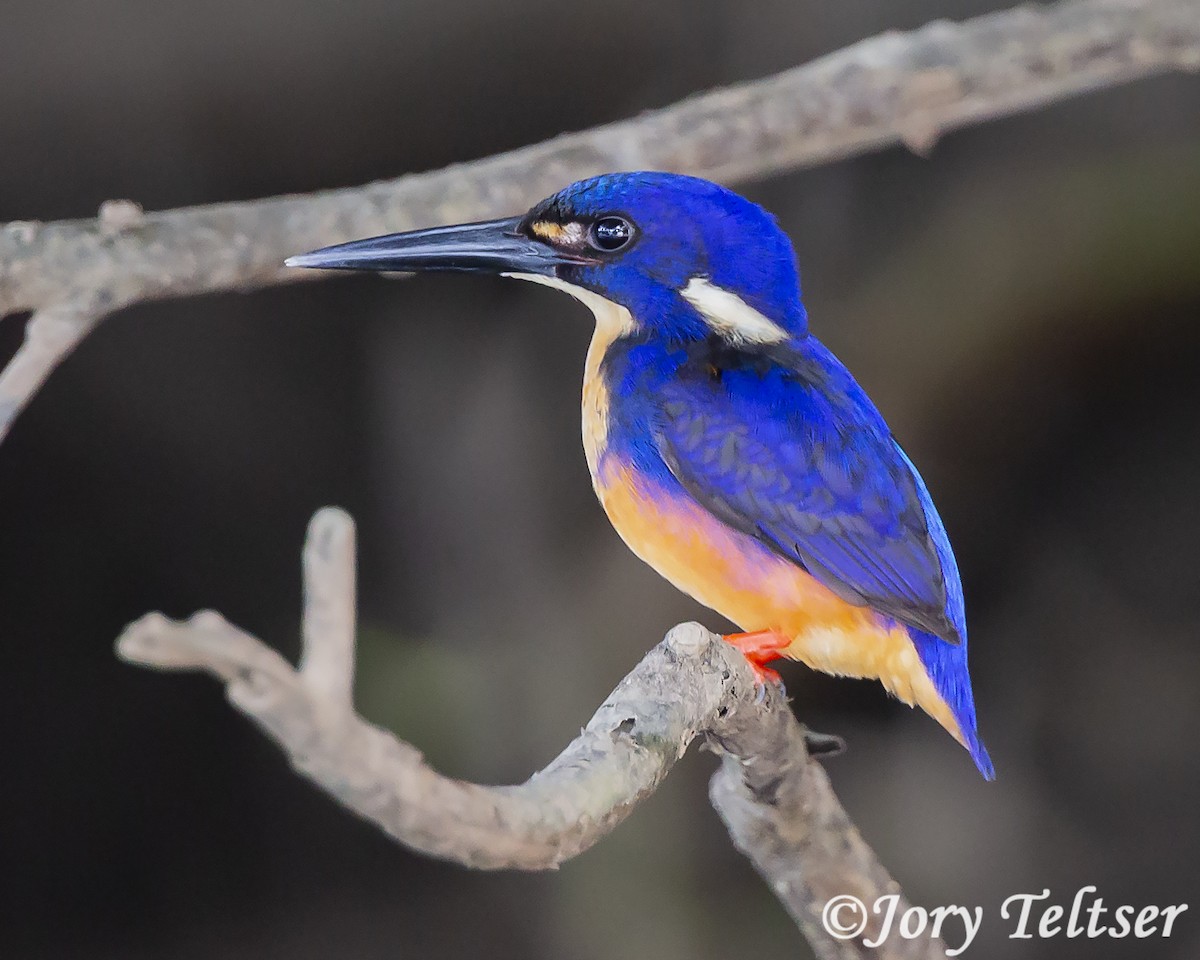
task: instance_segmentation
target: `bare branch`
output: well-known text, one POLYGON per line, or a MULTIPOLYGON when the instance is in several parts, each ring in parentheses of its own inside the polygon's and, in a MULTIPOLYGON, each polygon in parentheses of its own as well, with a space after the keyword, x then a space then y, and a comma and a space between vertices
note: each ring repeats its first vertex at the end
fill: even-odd
POLYGON ((93 298, 85 295, 77 299, 47 304, 38 308, 27 321, 23 343, 0 373, 0 442, 4 437, 9 426, 55 368, 100 321, 108 311, 93 298))
POLYGON ((759 692, 745 658, 696 623, 677 625, 616 688, 580 734, 555 760, 520 786, 487 787, 443 777, 426 764, 417 749, 356 715, 345 685, 353 670, 353 522, 344 512, 326 508, 313 518, 305 551, 304 669, 296 672, 277 653, 209 610, 180 623, 153 613, 131 625, 118 640, 118 653, 131 663, 171 670, 206 670, 225 682, 229 700, 281 746, 295 768, 349 809, 415 850, 477 868, 547 870, 593 846, 651 794, 696 737, 705 737, 724 757, 710 793, 740 850, 750 857, 822 958, 894 960, 945 956, 937 941, 896 939, 879 950, 867 950, 860 940, 878 935, 877 923, 852 940, 830 938, 819 919, 829 897, 851 893, 870 905, 882 895, 901 892, 843 812, 822 769, 807 753, 804 735, 778 686, 759 692))
MULTIPOLYGON (((718 726, 709 733, 725 752, 721 766, 710 782, 710 799, 724 821, 736 847, 748 857, 804 933, 820 960, 854 960, 868 955, 910 960, 945 956, 940 943, 923 937, 907 940, 893 936, 879 955, 865 950, 861 940, 879 938, 878 917, 857 937, 839 941, 830 936, 821 915, 829 901, 850 896, 869 906, 885 895, 897 895, 898 917, 908 908, 899 888, 852 823, 834 793, 824 769, 807 755, 804 732, 786 710, 765 711, 732 729, 718 726)), ((858 917, 852 911, 839 918, 843 924, 858 917)))
POLYGON ((134 203, 110 201, 97 219, 0 226, 0 317, 23 310, 45 309, 74 315, 73 335, 49 338, 37 349, 22 353, 17 371, 0 379, 0 439, 51 369, 104 314, 138 301, 294 282, 312 275, 280 267, 286 255, 352 237, 514 213, 570 181, 609 170, 654 169, 687 172, 733 184, 899 142, 923 153, 945 132, 968 124, 1027 110, 1068 96, 1169 70, 1200 68, 1200 0, 1065 0, 1046 7, 1023 6, 956 24, 939 20, 913 32, 882 34, 785 73, 693 97, 659 111, 470 163, 351 189, 143 214, 134 203))

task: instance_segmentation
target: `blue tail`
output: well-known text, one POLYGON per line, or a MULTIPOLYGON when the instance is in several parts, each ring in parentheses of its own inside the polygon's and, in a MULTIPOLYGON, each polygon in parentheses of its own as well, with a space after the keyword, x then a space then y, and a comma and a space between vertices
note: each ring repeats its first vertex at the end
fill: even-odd
POLYGON ((978 735, 975 709, 967 663, 967 645, 965 637, 960 644, 951 644, 931 634, 909 627, 908 631, 924 667, 938 692, 947 703, 959 726, 972 759, 986 780, 995 780, 995 772, 990 758, 978 735))

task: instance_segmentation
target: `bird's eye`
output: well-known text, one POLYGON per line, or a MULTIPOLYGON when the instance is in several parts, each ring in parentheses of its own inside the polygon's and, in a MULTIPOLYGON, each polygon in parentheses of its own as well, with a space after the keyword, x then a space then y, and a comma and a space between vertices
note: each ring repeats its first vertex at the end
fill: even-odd
POLYGON ((634 235, 634 229, 631 223, 623 218, 614 216, 608 216, 597 220, 591 226, 588 237, 591 246, 598 250, 605 252, 614 252, 621 249, 630 243, 634 235))

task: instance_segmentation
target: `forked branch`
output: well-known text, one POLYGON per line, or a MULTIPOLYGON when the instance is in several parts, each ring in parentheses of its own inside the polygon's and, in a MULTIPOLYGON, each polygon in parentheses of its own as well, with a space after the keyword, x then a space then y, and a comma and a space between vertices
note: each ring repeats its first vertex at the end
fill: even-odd
POLYGON ((350 692, 354 661, 354 533, 352 520, 340 510, 324 509, 313 518, 304 555, 305 606, 301 666, 297 671, 272 649, 209 610, 180 623, 153 613, 130 625, 117 642, 118 654, 132 663, 168 670, 205 670, 224 682, 230 702, 279 744, 295 768, 346 807, 414 850, 477 868, 548 870, 594 845, 652 793, 693 741, 702 737, 723 756, 709 793, 735 842, 769 884, 823 960, 926 960, 945 956, 937 940, 895 938, 871 951, 861 941, 879 936, 874 922, 855 939, 836 940, 825 931, 820 914, 831 896, 851 894, 868 903, 900 891, 843 811, 821 766, 807 753, 805 733, 793 717, 781 687, 758 688, 743 656, 696 623, 677 625, 614 690, 577 738, 545 768, 518 786, 483 786, 445 777, 433 770, 414 747, 364 720, 354 709, 350 692))

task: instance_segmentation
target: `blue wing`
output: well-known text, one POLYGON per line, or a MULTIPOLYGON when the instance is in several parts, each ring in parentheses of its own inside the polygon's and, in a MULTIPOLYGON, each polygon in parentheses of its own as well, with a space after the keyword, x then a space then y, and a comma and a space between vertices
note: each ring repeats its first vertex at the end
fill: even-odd
POLYGON ((956 570, 945 571, 935 537, 945 538, 938 521, 929 522, 923 485, 868 398, 834 357, 810 339, 810 349, 764 355, 727 350, 690 359, 659 387, 655 442, 660 456, 683 487, 710 512, 798 564, 848 603, 873 609, 955 644, 961 641, 960 631, 947 608, 947 576, 954 578, 951 596, 960 596, 956 570))

